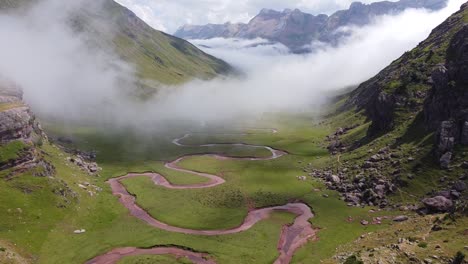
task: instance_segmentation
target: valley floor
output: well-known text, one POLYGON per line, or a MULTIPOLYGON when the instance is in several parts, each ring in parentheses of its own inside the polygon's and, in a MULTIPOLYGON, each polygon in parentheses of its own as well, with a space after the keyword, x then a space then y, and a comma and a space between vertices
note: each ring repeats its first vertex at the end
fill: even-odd
MULTIPOLYGON (((137 173, 154 172, 164 176, 171 185, 209 185, 209 179, 195 175, 193 171, 218 176, 225 182, 205 188, 172 189, 157 185, 148 177, 131 177, 121 180, 122 186, 135 197, 135 202, 152 218, 173 227, 194 230, 228 230, 240 226, 251 210, 295 203, 305 204, 312 209, 314 216, 308 220, 315 231, 314 237, 294 253, 291 263, 344 263, 352 263, 353 254, 367 263, 406 263, 411 257, 422 260, 429 259, 434 263, 443 263, 444 259, 452 257, 459 251, 466 253, 467 217, 452 219, 439 215, 422 217, 408 211, 384 210, 372 206, 351 207, 341 200, 338 192, 327 189, 322 181, 309 175, 315 169, 340 170, 343 163, 362 160, 354 154, 329 155, 325 138, 344 125, 354 123, 359 124, 347 136, 358 138, 362 136, 367 125, 359 113, 347 113, 338 119, 330 118, 320 122, 305 116, 287 116, 262 121, 258 127, 275 127, 275 134, 269 129, 240 128, 218 129, 219 133, 195 134, 181 139, 181 145, 173 144, 174 137, 182 138, 187 131, 174 131, 150 138, 142 142, 128 133, 110 136, 87 129, 74 129, 72 133, 66 133, 59 127, 48 125, 49 133, 69 136, 81 150, 97 150, 98 164, 103 167, 99 177, 89 175, 68 160, 63 150, 47 142, 41 148, 56 168, 56 175, 48 178, 35 177, 27 173, 13 177, 6 171, 1 171, 0 222, 0 263, 84 263, 113 249, 131 247, 142 249, 172 247, 202 255, 209 261, 220 263, 272 263, 279 257, 278 244, 284 226, 293 223, 296 216, 287 210, 274 212, 268 217, 243 232, 209 236, 168 231, 154 227, 131 214, 114 195, 108 180, 133 172, 137 173), (240 142, 253 145, 268 146, 289 153, 269 160, 271 153, 264 148, 226 145, 198 146, 203 144, 240 142), (174 170, 164 165, 184 155, 190 155, 176 165, 186 170, 174 170), (255 160, 246 158, 228 159, 206 155, 192 155, 207 153, 236 157, 260 157, 255 160), (400 224, 391 220, 397 215, 407 215, 409 220, 400 224), (436 219, 441 231, 432 232, 436 219), (83 234, 75 234, 75 230, 83 230, 83 234)), ((190 259, 168 255, 143 255, 123 257, 118 263, 190 263, 190 259)), ((418 180, 403 191, 411 191, 417 195, 426 191, 420 188, 422 179, 418 180)), ((402 194, 391 196, 397 202, 420 199, 402 194)))

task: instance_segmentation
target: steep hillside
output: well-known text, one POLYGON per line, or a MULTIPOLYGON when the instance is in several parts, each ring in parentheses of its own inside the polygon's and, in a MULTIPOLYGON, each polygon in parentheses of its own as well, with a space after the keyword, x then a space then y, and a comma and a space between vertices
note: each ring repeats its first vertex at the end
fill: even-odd
POLYGON ((466 197, 467 163, 465 153, 466 149, 468 130, 466 115, 468 107, 466 96, 467 44, 468 4, 464 4, 460 10, 435 29, 428 38, 369 80, 358 87, 342 105, 334 122, 343 123, 343 117, 347 118, 346 125, 328 137, 329 151, 338 156, 341 162, 337 173, 341 180, 335 183, 329 176, 331 171, 317 172, 316 176, 325 178, 331 188, 336 189, 343 193, 343 199, 351 204, 378 204, 383 207, 393 203, 406 203, 407 208, 417 209, 421 200, 426 205, 424 212, 437 211, 450 211, 456 208, 466 212, 466 201, 461 197, 466 197), (428 196, 439 197, 435 200, 422 200, 428 196))
MULTIPOLYGON (((113 48, 123 59, 136 65, 139 77, 167 84, 180 83, 194 78, 207 79, 212 78, 220 74, 227 74, 231 69, 227 63, 203 52, 188 42, 153 29, 136 16, 133 12, 111 0, 102 0, 98 1, 84 0, 83 8, 77 14, 74 25, 77 30, 82 30, 92 35, 95 41, 104 49, 113 48), (91 1, 88 5, 85 1, 91 1)), ((24 0, 18 1, 0 0, 0 8, 12 12, 19 7, 23 8, 34 2, 38 2, 42 0, 24 0)))
MULTIPOLYGON (((368 116, 372 122, 369 132, 370 136, 387 132, 400 125, 412 116, 421 116, 428 133, 434 131, 448 124, 443 121, 455 121, 463 126, 464 120, 463 116, 466 106, 464 95, 464 91, 467 87, 466 76, 467 61, 466 57, 468 10, 466 3, 462 9, 432 31, 429 37, 410 52, 405 53, 402 57, 395 61, 376 76, 363 84, 351 95, 348 104, 356 105, 360 109, 365 109, 368 116)), ((455 142, 466 142, 457 136, 455 142)), ((460 127, 456 129, 460 134, 464 128, 460 127)))
POLYGON ((317 15, 308 14, 303 12, 298 9, 293 10, 287 9, 281 12, 268 9, 264 9, 256 16, 250 20, 248 24, 230 24, 186 25, 177 30, 176 36, 188 39, 206 39, 218 37, 229 38, 242 38, 251 39, 259 37, 284 44, 294 52, 301 52, 309 50, 306 46, 315 41, 320 41, 335 44, 339 41, 341 34, 335 31, 340 27, 353 25, 362 26, 370 23, 375 16, 390 14, 397 14, 409 8, 426 8, 430 10, 438 10, 446 6, 447 0, 402 0, 397 2, 392 2, 386 1, 367 4, 363 4, 359 2, 354 2, 349 9, 338 11, 329 16, 323 14, 317 15))

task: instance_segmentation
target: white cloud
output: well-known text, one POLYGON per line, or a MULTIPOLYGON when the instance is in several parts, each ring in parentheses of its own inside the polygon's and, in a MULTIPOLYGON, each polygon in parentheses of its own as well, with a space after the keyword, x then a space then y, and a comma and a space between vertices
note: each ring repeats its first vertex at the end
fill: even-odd
MULTIPOLYGON (((234 63, 247 73, 243 78, 218 79, 210 81, 193 81, 178 87, 164 87, 154 98, 139 104, 121 93, 122 79, 133 78, 131 67, 121 62, 117 57, 102 51, 90 49, 85 40, 73 34, 64 24, 64 20, 49 15, 57 10, 46 8, 37 8, 41 12, 23 17, 0 16, 0 71, 5 77, 18 83, 24 88, 26 98, 36 112, 62 116, 64 120, 83 117, 92 119, 100 124, 109 123, 151 130, 156 126, 166 127, 159 122, 166 120, 176 121, 221 122, 240 117, 254 119, 265 113, 309 110, 314 107, 321 107, 327 93, 368 79, 406 51, 411 49, 428 36, 431 30, 459 8, 464 0, 452 0, 445 10, 430 13, 422 10, 409 10, 397 16, 383 16, 374 24, 361 28, 350 28, 355 33, 337 48, 326 47, 313 54, 303 55, 284 54, 280 45, 266 45, 256 46, 252 44, 265 44, 265 40, 252 40, 246 41, 217 39, 198 43, 203 49, 234 63)), ((58 4, 62 0, 52 0, 58 4)))
POLYGON ((382 16, 374 24, 361 28, 349 28, 354 33, 343 44, 336 48, 327 47, 313 54, 305 55, 286 55, 276 50, 274 46, 260 46, 256 48, 251 47, 252 43, 229 39, 220 39, 195 41, 204 50, 227 60, 246 70, 247 78, 240 80, 217 80, 209 82, 198 81, 187 84, 173 92, 169 92, 159 107, 171 109, 171 116, 209 121, 223 120, 239 116, 255 116, 274 111, 302 111, 321 106, 328 92, 364 81, 376 74, 382 69, 428 36, 431 30, 456 11, 463 2, 462 0, 452 0, 447 8, 438 12, 429 12, 422 10, 409 10, 397 16, 382 16))
MULTIPOLYGON (((258 14, 262 8, 267 8, 281 10, 288 8, 292 9, 298 8, 305 12, 314 14, 325 13, 329 14, 337 10, 348 8, 351 3, 356 0, 176 0, 116 0, 118 2, 132 10, 154 28, 172 33, 179 27, 185 24, 199 24, 233 22, 248 22, 249 19, 258 14)), ((377 0, 361 0, 361 2, 368 3, 374 2, 377 0)))

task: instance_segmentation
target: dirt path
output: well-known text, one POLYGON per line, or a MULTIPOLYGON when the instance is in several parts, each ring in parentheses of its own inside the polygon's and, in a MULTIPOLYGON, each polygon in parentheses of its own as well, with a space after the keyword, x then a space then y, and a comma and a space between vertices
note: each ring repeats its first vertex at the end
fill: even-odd
MULTIPOLYGON (((274 263, 279 264, 289 263, 295 251, 306 243, 315 236, 315 232, 308 220, 314 216, 309 206, 302 203, 291 203, 281 206, 277 206, 253 210, 249 212, 243 223, 239 226, 234 228, 221 230, 200 230, 188 229, 169 225, 154 218, 143 209, 136 204, 136 198, 130 194, 128 192, 121 182, 122 180, 141 176, 148 177, 152 180, 154 184, 171 189, 193 189, 208 188, 223 184, 225 180, 216 175, 188 170, 177 166, 180 162, 187 158, 197 156, 209 156, 221 160, 248 160, 255 161, 276 159, 287 154, 286 152, 269 147, 239 143, 227 143, 223 144, 216 144, 196 145, 202 147, 210 147, 222 145, 246 146, 258 148, 265 148, 271 152, 271 156, 264 158, 236 158, 213 154, 199 155, 187 155, 166 164, 167 168, 200 176, 210 179, 205 183, 185 185, 173 185, 163 176, 157 173, 130 173, 121 177, 108 180, 114 195, 119 197, 120 203, 126 207, 132 216, 136 217, 154 227, 171 232, 175 232, 194 235, 201 235, 212 236, 233 234, 248 230, 260 221, 267 219, 272 212, 279 211, 284 211, 292 213, 297 216, 293 224, 284 226, 278 243, 278 250, 280 255, 274 263)), ((103 255, 97 257, 87 262, 87 264, 106 264, 115 263, 122 258, 126 256, 130 256, 154 254, 170 254, 180 257, 186 257, 196 264, 203 263, 216 263, 209 259, 206 254, 202 254, 176 248, 158 247, 149 249, 125 248, 115 249, 103 255)), ((195 146, 181 143, 182 140, 191 135, 187 134, 182 137, 174 140, 173 143, 179 146, 195 146)), ((271 131, 276 134, 276 129, 271 131)))

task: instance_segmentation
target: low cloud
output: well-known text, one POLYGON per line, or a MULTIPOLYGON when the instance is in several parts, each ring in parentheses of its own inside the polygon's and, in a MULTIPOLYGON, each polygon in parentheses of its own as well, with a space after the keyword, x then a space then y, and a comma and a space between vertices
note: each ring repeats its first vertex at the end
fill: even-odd
POLYGON ((70 14, 83 7, 78 5, 58 17, 51 15, 54 10, 67 6, 59 0, 45 2, 52 6, 46 8, 42 5, 29 12, 27 16, 9 15, 0 15, 0 74, 17 83, 24 88, 26 99, 32 106, 34 110, 44 116, 60 117, 64 120, 85 120, 100 124, 111 124, 123 127, 134 127, 152 129, 165 126, 165 121, 190 121, 198 124, 221 122, 238 118, 255 120, 266 113, 308 111, 320 108, 326 101, 327 94, 347 86, 358 84, 374 75, 406 51, 411 49, 428 36, 431 30, 459 8, 463 1, 451 0, 448 7, 443 10, 431 13, 424 10, 409 10, 397 16, 380 17, 371 25, 361 28, 347 28, 352 34, 338 47, 323 46, 313 54, 303 55, 292 55, 285 52, 285 47, 259 39, 247 40, 218 39, 194 42, 207 52, 220 57, 235 65, 246 74, 240 78, 221 78, 210 81, 196 80, 177 87, 163 87, 154 98, 140 102, 128 96, 128 91, 134 89, 134 67, 120 60, 109 48, 102 49, 90 44, 87 34, 78 34, 69 27, 70 14))
POLYGON ((332 91, 363 82, 377 73, 407 51, 413 48, 428 36, 431 30, 459 8, 463 1, 451 0, 447 8, 437 12, 413 9, 396 16, 388 16, 378 17, 371 25, 359 28, 355 27, 346 28, 351 34, 339 47, 333 47, 314 44, 322 48, 312 54, 304 55, 284 54, 284 50, 274 45, 262 45, 256 46, 254 42, 264 44, 264 40, 245 41, 234 39, 195 40, 194 43, 207 52, 231 62, 242 69, 246 69, 247 77, 241 80, 216 80, 209 82, 192 82, 173 92, 168 93, 165 101, 168 105, 177 105, 175 113, 181 117, 187 113, 198 119, 210 121, 239 116, 260 116, 265 113, 275 112, 308 111, 321 107, 326 101, 326 95, 332 91))

